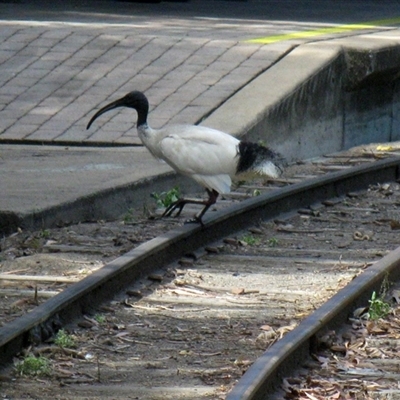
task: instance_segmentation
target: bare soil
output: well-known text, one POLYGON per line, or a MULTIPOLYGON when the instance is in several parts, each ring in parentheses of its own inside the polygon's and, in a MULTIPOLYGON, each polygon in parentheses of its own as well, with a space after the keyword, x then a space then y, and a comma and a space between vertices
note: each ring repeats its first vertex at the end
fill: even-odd
MULTIPOLYGON (((400 187, 396 182, 383 185, 377 185, 362 193, 352 193, 347 197, 330 203, 317 205, 276 221, 261 222, 246 232, 239 232, 198 252, 197 258, 184 258, 169 266, 156 268, 153 274, 139 281, 108 303, 100 305, 96 314, 88 316, 65 328, 76 344, 69 349, 56 346, 53 339, 42 345, 26 349, 0 377, 0 397, 13 399, 224 399, 226 394, 259 355, 358 274, 397 245, 395 229, 398 219, 393 205, 400 204, 400 187), (17 373, 17 367, 27 355, 42 356, 49 360, 50 370, 45 374, 22 375, 17 373)), ((54 295, 73 282, 46 282, 45 277, 50 276, 78 279, 103 266, 108 261, 181 223, 195 212, 189 207, 179 219, 149 219, 148 215, 130 210, 121 220, 112 222, 99 221, 37 232, 20 232, 2 240, 0 274, 41 276, 42 282, 1 279, 0 316, 2 324, 32 309, 46 298, 42 292, 54 295), (11 296, 11 289, 27 291, 21 296, 11 296)), ((296 181, 305 176, 323 173, 327 162, 294 166, 287 175, 288 181, 296 181)), ((259 182, 235 191, 231 198, 219 202, 218 207, 227 206, 245 193, 252 195, 255 190, 273 190, 259 182)))

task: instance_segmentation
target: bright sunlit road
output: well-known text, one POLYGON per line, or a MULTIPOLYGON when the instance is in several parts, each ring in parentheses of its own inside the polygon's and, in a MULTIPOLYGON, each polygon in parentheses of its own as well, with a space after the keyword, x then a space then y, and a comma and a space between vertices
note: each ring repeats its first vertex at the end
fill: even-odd
POLYGON ((26 0, 19 2, 0 2, 0 20, 36 21, 46 22, 55 21, 68 23, 125 25, 162 30, 163 35, 170 34, 209 36, 214 39, 228 38, 242 40, 257 39, 259 43, 270 43, 280 40, 300 39, 305 40, 314 40, 324 35, 344 35, 371 29, 379 29, 400 24, 400 1, 367 1, 313 0, 309 1, 285 0, 265 1, 261 0, 235 1, 218 0, 163 1, 159 3, 109 0, 95 1, 97 0, 51 2, 43 0, 30 1, 26 0))

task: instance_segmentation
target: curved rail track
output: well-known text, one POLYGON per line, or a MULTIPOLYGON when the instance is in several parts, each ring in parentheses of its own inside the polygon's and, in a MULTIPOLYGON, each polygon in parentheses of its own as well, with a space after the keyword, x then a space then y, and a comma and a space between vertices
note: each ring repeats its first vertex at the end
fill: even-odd
MULTIPOLYGON (((264 193, 209 214, 204 227, 187 225, 163 233, 106 264, 81 280, 65 276, 36 278, 3 272, 1 279, 9 283, 2 294, 9 299, 21 288, 14 285, 21 279, 30 280, 31 286, 21 299, 9 301, 2 315, 3 324, 0 329, 0 360, 3 365, 27 347, 36 354, 50 353, 57 361, 57 381, 68 387, 67 398, 107 398, 111 392, 121 396, 134 393, 135 398, 169 398, 178 399, 223 398, 238 379, 238 383, 228 395, 226 399, 267 399, 281 381, 281 377, 296 366, 308 354, 318 332, 343 319, 353 309, 370 297, 371 290, 378 290, 385 276, 396 281, 398 251, 377 262, 399 244, 392 230, 399 219, 393 213, 393 204, 400 204, 399 158, 387 159, 371 163, 373 156, 341 154, 315 163, 317 172, 295 172, 283 182, 275 181, 271 188, 249 187, 242 189, 252 192, 266 189, 264 193), (59 350, 56 346, 39 344, 48 341, 62 326, 69 326, 79 342, 77 350, 59 350), (169 385, 178 374, 180 385, 169 385), (39 291, 34 289, 33 279, 40 281, 39 291), (323 308, 318 308, 343 287, 323 308), (105 316, 103 322, 95 317, 100 313, 105 316), (26 293, 34 293, 28 302, 26 293), (90 384, 90 389, 79 384, 90 384)), ((47 239, 44 250, 64 252, 80 249, 92 254, 101 249, 113 257, 115 253, 100 237, 80 243, 75 234, 75 244, 66 246, 47 239)), ((124 226, 124 233, 113 239, 114 245, 146 240, 146 233, 134 237, 134 227, 124 226)), ((68 260, 88 269, 99 267, 90 257, 86 260, 68 260)), ((30 392, 34 384, 29 380, 19 386, 30 392)), ((47 396, 55 398, 50 385, 47 396)), ((163 230, 172 223, 164 221, 163 230)), ((243 197, 238 191, 233 197, 243 197)))

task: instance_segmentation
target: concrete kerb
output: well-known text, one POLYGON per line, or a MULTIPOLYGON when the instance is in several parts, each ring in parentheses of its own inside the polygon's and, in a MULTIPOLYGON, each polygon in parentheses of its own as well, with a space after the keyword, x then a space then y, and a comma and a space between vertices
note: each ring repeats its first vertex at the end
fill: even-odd
MULTIPOLYGON (((384 34, 366 35, 349 39, 338 39, 324 42, 301 45, 229 99, 201 124, 218 129, 249 140, 260 140, 282 153, 290 160, 298 160, 336 151, 369 142, 400 140, 400 86, 397 82, 400 71, 400 35, 397 31, 384 34)), ((20 215, 0 214, 0 232, 8 232, 20 227, 27 229, 40 229, 53 226, 61 221, 68 222, 113 218, 123 215, 121 204, 126 207, 142 207, 140 202, 153 191, 164 190, 178 184, 186 191, 199 189, 189 179, 178 177, 171 172, 163 175, 149 176, 145 179, 128 185, 112 187, 55 207, 41 209, 20 215)))
POLYGON ((18 213, 6 211, 0 211, 0 233, 4 234, 12 232, 20 228, 24 230, 38 230, 53 227, 61 227, 82 222, 91 222, 105 220, 113 220, 127 213, 130 208, 142 208, 151 200, 151 193, 157 192, 158 193, 170 190, 174 186, 179 186, 194 191, 199 189, 192 181, 184 177, 178 176, 173 172, 169 172, 136 181, 130 184, 102 190, 55 206, 47 207, 30 212, 22 213, 18 213))
POLYGON ((233 96, 214 113, 202 122, 203 125, 227 131, 236 136, 244 137, 249 140, 260 140, 282 153, 290 160, 298 160, 338 151, 362 144, 374 142, 398 140, 400 114, 399 87, 397 83, 400 71, 400 32, 396 31, 301 45, 292 51, 288 55, 233 96))
POLYGON ((1 164, 3 174, 0 184, 0 191, 5 194, 0 200, 0 233, 10 233, 18 228, 27 229, 41 229, 85 221, 111 220, 128 213, 133 208, 145 211, 145 207, 151 209, 156 203, 151 197, 152 192, 160 193, 178 185, 192 191, 198 190, 198 186, 190 179, 176 175, 168 166, 153 159, 146 149, 139 147, 105 148, 11 145, 1 145, 1 164))
MULTIPOLYGON (((300 116, 302 120, 301 126, 307 122, 307 110, 312 106, 305 103, 313 100, 317 86, 325 86, 325 79, 320 79, 337 59, 341 57, 341 47, 324 45, 316 49, 312 46, 304 45, 298 47, 271 68, 258 77, 225 103, 203 123, 217 129, 224 129, 236 136, 244 136, 250 140, 261 140, 290 159, 298 158, 305 156, 298 151, 302 141, 300 133, 296 128, 300 116)), ((326 119, 322 113, 320 117, 326 119)), ((313 147, 312 142, 309 147, 313 147)))

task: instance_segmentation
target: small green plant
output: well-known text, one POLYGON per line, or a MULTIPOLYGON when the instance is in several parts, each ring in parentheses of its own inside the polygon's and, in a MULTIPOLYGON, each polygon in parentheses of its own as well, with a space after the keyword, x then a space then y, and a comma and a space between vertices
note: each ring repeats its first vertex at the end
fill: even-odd
POLYGON ((158 207, 163 207, 167 208, 175 202, 180 198, 180 190, 178 186, 177 186, 172 189, 166 192, 163 192, 159 194, 155 192, 150 195, 156 200, 156 202, 158 207))
POLYGON ((351 207, 353 205, 346 199, 345 198, 342 202, 343 205, 347 207, 351 207))
POLYGON ((134 222, 135 219, 134 214, 134 210, 132 209, 128 209, 128 210, 124 216, 123 217, 123 221, 126 225, 127 224, 134 222))
POLYGON ((106 321, 106 317, 105 316, 100 314, 96 314, 94 317, 94 320, 98 322, 100 324, 104 323, 106 321))
POLYGON ((267 147, 265 140, 260 139, 258 142, 259 145, 265 147, 267 147))
POLYGON ((260 240, 260 239, 251 234, 247 234, 242 236, 241 241, 251 246, 259 244, 260 240))
POLYGON ((278 245, 278 239, 274 237, 273 237, 269 239, 268 240, 268 244, 270 247, 274 247, 278 245))
POLYGON ((383 296, 381 295, 378 296, 375 291, 371 294, 371 298, 369 301, 370 304, 368 314, 369 312, 369 319, 374 320, 378 320, 378 319, 386 317, 389 313, 391 309, 391 308, 390 304, 389 304, 383 300, 383 296))
POLYGON ((261 191, 259 189, 255 189, 253 192, 253 197, 260 196, 261 195, 261 191))
POLYGON ((55 344, 63 348, 70 348, 75 347, 75 342, 74 338, 63 329, 59 330, 54 341, 55 344))
POLYGON ((46 239, 50 237, 50 231, 46 229, 43 229, 40 233, 40 237, 46 239))
POLYGON ((35 250, 39 250, 41 246, 41 242, 40 239, 41 238, 35 237, 31 239, 29 243, 29 247, 35 250))
POLYGON ((22 375, 36 376, 49 375, 51 371, 50 361, 46 358, 41 356, 40 357, 36 357, 32 355, 29 355, 16 365, 17 374, 22 375))

